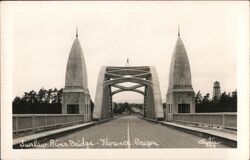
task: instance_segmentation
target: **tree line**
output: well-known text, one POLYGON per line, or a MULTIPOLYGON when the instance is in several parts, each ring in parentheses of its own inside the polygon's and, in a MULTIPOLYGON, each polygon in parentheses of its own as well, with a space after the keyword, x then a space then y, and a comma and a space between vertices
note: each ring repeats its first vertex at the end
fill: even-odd
POLYGON ((196 93, 195 97, 196 111, 197 113, 214 112, 237 112, 237 90, 235 90, 235 91, 227 93, 225 92, 222 93, 219 99, 215 97, 210 98, 210 97, 209 93, 203 96, 201 95, 200 91, 196 93))
MULTIPOLYGON (((13 114, 62 114, 62 95, 63 89, 56 89, 58 88, 50 89, 46 89, 42 87, 38 92, 34 91, 26 92, 20 98, 19 96, 15 97, 12 103, 12 108, 13 114)), ((237 90, 230 93, 223 92, 218 100, 214 97, 210 98, 209 92, 203 96, 201 95, 200 91, 195 94, 195 98, 196 110, 197 113, 214 112, 237 112, 237 90)), ((132 112, 131 108, 134 107, 141 109, 143 109, 143 104, 139 104, 135 103, 131 104, 127 103, 114 103, 113 108, 114 114, 120 114, 127 111, 130 113, 132 112)), ((94 105, 91 99, 91 111, 93 111, 94 105)), ((163 108, 164 106, 166 104, 163 104, 163 108)))
POLYGON ((42 87, 38 92, 37 92, 33 90, 29 92, 25 92, 23 96, 19 97, 20 96, 15 97, 12 103, 13 114, 61 114, 62 112, 61 106, 62 97, 62 93, 63 89, 58 89, 56 88, 52 89, 48 89, 48 90, 42 87))

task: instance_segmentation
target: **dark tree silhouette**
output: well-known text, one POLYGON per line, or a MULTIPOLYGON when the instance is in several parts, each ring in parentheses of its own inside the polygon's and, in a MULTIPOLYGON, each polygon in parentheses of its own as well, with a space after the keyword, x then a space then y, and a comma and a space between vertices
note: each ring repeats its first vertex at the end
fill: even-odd
POLYGON ((17 96, 18 97, 15 97, 12 103, 13 114, 59 114, 62 112, 61 109, 62 91, 63 91, 62 87, 59 91, 57 88, 45 90, 43 87, 37 92, 33 90, 29 92, 25 92, 23 96, 21 98, 17 96))
MULTIPOLYGON (((61 109, 62 105, 62 94, 63 90, 62 88, 58 90, 57 88, 47 90, 43 87, 37 92, 33 90, 29 92, 25 92, 23 96, 19 97, 15 97, 12 103, 13 114, 60 114, 62 113, 61 109)), ((237 112, 237 89, 231 93, 222 92, 219 100, 213 97, 210 99, 208 93, 204 96, 201 95, 200 91, 196 93, 195 97, 196 109, 196 113, 213 112, 237 112)), ((131 104, 126 102, 124 103, 114 103, 113 110, 114 114, 120 114, 126 111, 130 113, 132 112, 131 107, 135 107, 143 109, 143 104, 139 104, 133 103, 131 104)), ((91 112, 93 113, 94 108, 94 104, 91 99, 91 112)))
MULTIPOLYGON (((12 110, 13 114, 61 114, 62 112, 61 108, 62 106, 62 96, 63 90, 62 88, 58 90, 57 88, 47 90, 43 87, 37 92, 33 90, 29 92, 25 92, 23 96, 21 97, 15 97, 12 103, 12 110)), ((94 105, 91 99, 91 111, 93 112, 94 105)))
POLYGON ((209 98, 209 94, 206 94, 203 98, 200 93, 200 92, 197 93, 195 98, 196 106, 196 111, 197 113, 212 112, 237 112, 237 90, 236 90, 231 93, 229 92, 230 93, 223 92, 220 97, 219 99, 212 97, 212 99, 209 98), (199 100, 203 99, 202 100, 202 101, 199 100))
POLYGON ((202 96, 200 92, 199 90, 195 96, 195 103, 198 104, 202 103, 202 96))

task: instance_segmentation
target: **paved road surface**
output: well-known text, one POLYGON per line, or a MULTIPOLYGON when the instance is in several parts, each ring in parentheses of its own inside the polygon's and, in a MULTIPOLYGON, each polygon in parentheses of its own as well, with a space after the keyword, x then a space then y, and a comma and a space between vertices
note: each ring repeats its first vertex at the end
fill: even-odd
MULTIPOLYGON (((96 125, 96 126, 80 130, 63 136, 53 140, 48 141, 46 144, 46 148, 199 148, 214 147, 211 143, 206 143, 210 146, 206 146, 205 140, 199 137, 164 126, 141 119, 134 116, 126 116, 116 119, 112 120, 108 122, 96 125)), ((220 144, 215 145, 216 148, 227 148, 227 146, 220 144)))

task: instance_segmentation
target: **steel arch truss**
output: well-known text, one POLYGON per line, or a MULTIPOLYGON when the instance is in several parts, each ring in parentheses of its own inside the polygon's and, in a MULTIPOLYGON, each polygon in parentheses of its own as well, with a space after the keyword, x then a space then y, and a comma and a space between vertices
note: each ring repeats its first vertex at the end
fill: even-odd
POLYGON ((95 104, 93 116, 94 120, 100 120, 114 117, 113 116, 112 99, 112 95, 122 92, 127 91, 131 91, 136 92, 144 96, 143 115, 144 117, 159 120, 164 118, 160 89, 158 77, 155 67, 151 66, 127 67, 119 67, 103 66, 100 71, 99 74, 96 91, 95 104), (134 85, 128 87, 123 85, 124 82, 132 82, 134 85), (111 87, 115 88, 117 90, 112 91, 111 87), (144 87, 144 90, 139 89, 144 87))

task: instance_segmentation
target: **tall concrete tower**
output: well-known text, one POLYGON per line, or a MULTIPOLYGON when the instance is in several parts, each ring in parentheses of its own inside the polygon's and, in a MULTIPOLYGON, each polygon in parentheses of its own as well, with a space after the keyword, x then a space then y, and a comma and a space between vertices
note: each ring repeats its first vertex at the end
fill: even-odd
POLYGON ((219 100, 221 95, 220 84, 217 80, 215 83, 214 81, 213 92, 213 97, 217 100, 219 100))
POLYGON ((191 79, 191 73, 189 61, 187 53, 183 43, 180 36, 180 32, 178 28, 178 36, 177 40, 172 57, 169 74, 169 80, 168 89, 166 97, 166 115, 167 120, 171 120, 172 118, 172 114, 175 113, 194 113, 195 111, 195 94, 193 90, 191 79))
POLYGON ((90 106, 90 96, 88 88, 88 84, 86 66, 85 61, 82 50, 79 40, 78 36, 78 32, 76 29, 76 37, 71 48, 67 63, 65 81, 65 87, 63 91, 62 109, 62 113, 65 114, 84 114, 85 120, 85 121, 89 121, 91 116, 90 115, 91 111, 90 106))

